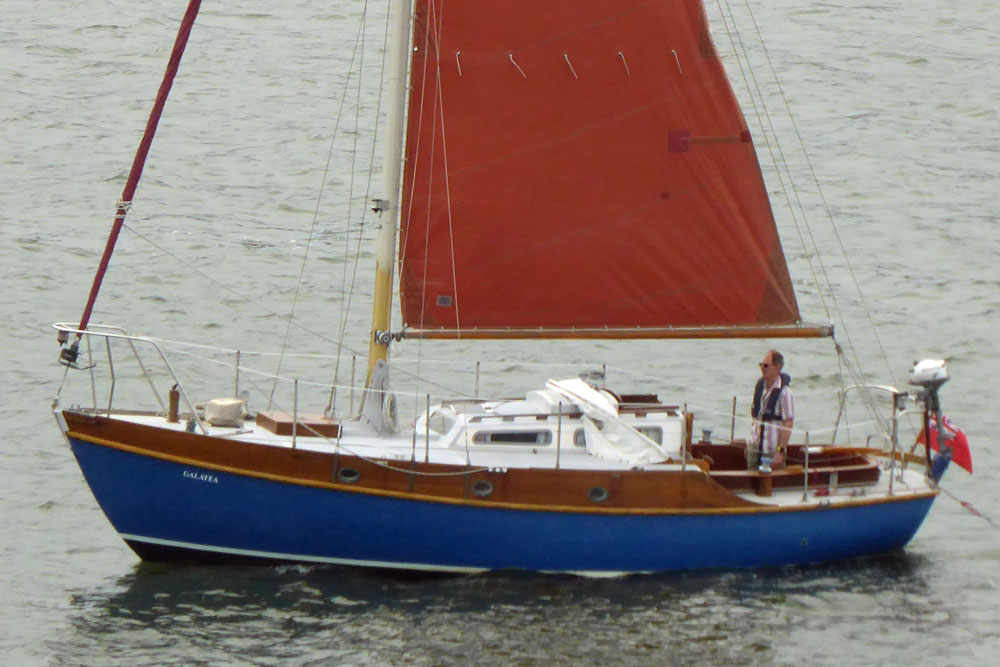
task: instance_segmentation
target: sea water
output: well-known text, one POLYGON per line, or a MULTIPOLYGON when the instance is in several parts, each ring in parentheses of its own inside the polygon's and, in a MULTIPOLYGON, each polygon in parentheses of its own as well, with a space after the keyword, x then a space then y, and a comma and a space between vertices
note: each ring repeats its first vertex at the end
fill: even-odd
MULTIPOLYGON (((332 567, 219 568, 141 564, 117 537, 91 496, 48 410, 62 378, 52 320, 77 320, 185 3, 137 1, 6 0, 0 36, 0 265, 3 336, 0 516, 0 662, 7 664, 861 664, 987 664, 1000 649, 995 619, 1000 571, 1000 492, 996 483, 1000 348, 1000 216, 995 193, 1000 160, 998 4, 983 0, 948 5, 924 0, 825 4, 780 0, 753 7, 755 22, 746 20, 746 4, 732 5, 758 73, 774 68, 782 87, 764 84, 794 172, 817 177, 801 186, 816 229, 799 227, 779 203, 774 206, 805 318, 855 322, 837 335, 868 380, 901 383, 910 364, 921 357, 947 358, 953 377, 941 392, 946 411, 970 437, 977 475, 949 469, 941 498, 905 552, 845 563, 759 570, 666 574, 599 580, 512 573, 411 580, 332 567), (851 264, 832 255, 820 267, 797 240, 812 233, 828 248, 844 245, 851 264), (824 304, 811 285, 812 273, 829 275, 837 300, 824 304), (800 134, 810 159, 791 153, 800 134), (777 118, 785 101, 796 125, 777 118), (839 235, 822 230, 828 210, 839 235)), ((373 88, 348 75, 364 2, 249 2, 204 6, 93 319, 140 333, 252 351, 295 349, 333 356, 345 340, 336 381, 347 385, 352 363, 363 363, 370 278, 372 222, 357 216, 369 189, 367 165, 380 157, 349 142, 330 147, 330 136, 371 138, 378 97, 373 88), (362 101, 359 124, 340 111, 344 96, 362 101), (340 287, 353 279, 358 286, 350 306, 340 287), (351 207, 327 195, 352 188, 351 207), (299 327, 286 327, 293 302, 299 327)), ((437 377, 439 385, 413 389, 410 404, 422 405, 423 393, 473 392, 476 360, 483 362, 482 395, 512 395, 541 384, 559 361, 567 375, 608 365, 610 380, 627 378, 617 368, 642 371, 666 401, 689 402, 700 428, 728 437, 732 395, 745 413, 761 354, 773 345, 784 351, 798 401, 797 427, 818 438, 833 420, 824 399, 840 386, 830 341, 632 342, 604 343, 406 344, 396 349, 401 387, 408 371, 437 377)), ((246 362, 291 376, 313 370, 274 356, 246 362)), ((719 50, 728 50, 728 6, 711 5, 719 50)), ((187 348, 180 369, 212 368, 221 358, 187 348)), ((365 48, 381 48, 380 8, 372 3, 365 48)), ((760 149, 771 117, 747 113, 760 149)), ((765 166, 776 203, 788 185, 765 166)), ((335 361, 315 365, 333 382, 335 361)))

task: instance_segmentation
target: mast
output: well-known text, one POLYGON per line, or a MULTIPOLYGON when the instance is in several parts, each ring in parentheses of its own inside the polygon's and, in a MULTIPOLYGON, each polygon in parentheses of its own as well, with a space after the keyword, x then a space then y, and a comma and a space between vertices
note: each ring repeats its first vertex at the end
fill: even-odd
POLYGON ((366 388, 382 389, 371 386, 377 362, 388 362, 389 330, 397 228, 400 210, 401 171, 405 125, 405 111, 412 5, 410 0, 390 0, 389 9, 391 37, 387 52, 388 91, 387 130, 383 150, 382 200, 376 202, 375 210, 379 213, 379 226, 376 241, 376 273, 374 286, 372 328, 370 341, 366 388))

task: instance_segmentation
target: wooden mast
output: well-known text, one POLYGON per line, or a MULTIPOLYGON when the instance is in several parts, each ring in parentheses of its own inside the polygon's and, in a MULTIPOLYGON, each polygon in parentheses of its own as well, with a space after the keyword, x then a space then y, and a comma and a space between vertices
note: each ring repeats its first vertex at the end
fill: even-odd
POLYGON ((379 360, 388 361, 388 337, 389 332, 396 238, 400 209, 401 172, 409 53, 410 29, 412 8, 410 0, 390 0, 389 5, 391 37, 387 53, 388 71, 388 89, 387 130, 383 148, 383 168, 382 189, 384 200, 378 204, 380 219, 376 242, 376 271, 373 300, 373 313, 368 366, 365 386, 370 388, 375 365, 379 360))

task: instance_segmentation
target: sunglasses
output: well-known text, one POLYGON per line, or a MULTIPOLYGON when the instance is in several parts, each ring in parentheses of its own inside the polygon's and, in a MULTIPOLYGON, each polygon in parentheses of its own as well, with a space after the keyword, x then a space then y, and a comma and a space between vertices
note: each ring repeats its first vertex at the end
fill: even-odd
POLYGON ((773 364, 761 362, 760 361, 759 365, 761 369, 765 369, 773 365, 773 364))

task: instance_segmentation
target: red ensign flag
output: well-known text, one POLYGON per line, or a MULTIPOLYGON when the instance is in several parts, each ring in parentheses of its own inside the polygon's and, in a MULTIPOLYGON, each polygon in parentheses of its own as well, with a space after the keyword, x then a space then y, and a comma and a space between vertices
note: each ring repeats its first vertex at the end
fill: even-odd
MULTIPOLYGON (((952 460, 971 474, 973 469, 971 454, 967 437, 964 432, 953 424, 946 415, 942 419, 945 429, 954 434, 950 442, 952 449, 952 460)), ((933 450, 939 451, 937 432, 936 418, 932 415, 930 419, 931 440, 930 445, 933 450)), ((926 440, 923 429, 918 437, 918 443, 925 444, 926 440)))

